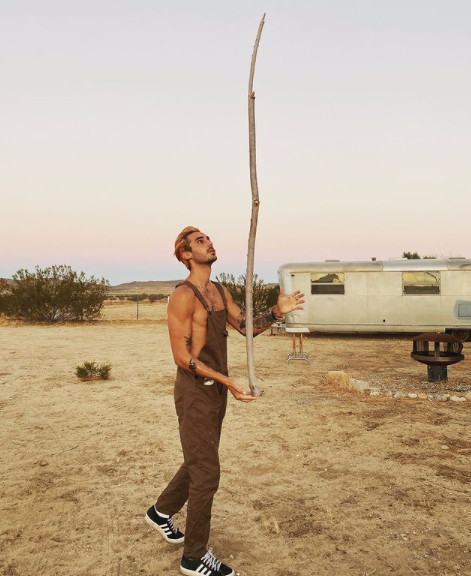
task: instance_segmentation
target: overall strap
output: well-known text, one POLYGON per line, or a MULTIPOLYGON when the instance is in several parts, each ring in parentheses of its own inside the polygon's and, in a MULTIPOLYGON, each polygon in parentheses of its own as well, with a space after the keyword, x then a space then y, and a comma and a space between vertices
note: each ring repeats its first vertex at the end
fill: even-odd
POLYGON ((203 306, 209 313, 210 308, 207 304, 205 300, 197 288, 191 282, 187 281, 181 281, 176 287, 183 285, 185 285, 190 288, 203 306))
POLYGON ((212 282, 216 287, 222 298, 225 310, 227 307, 227 301, 225 293, 220 283, 216 282, 212 282))

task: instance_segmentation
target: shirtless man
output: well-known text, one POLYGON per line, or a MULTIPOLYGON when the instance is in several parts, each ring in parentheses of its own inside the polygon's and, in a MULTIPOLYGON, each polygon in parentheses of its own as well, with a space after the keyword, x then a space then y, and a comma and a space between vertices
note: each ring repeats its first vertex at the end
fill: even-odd
MULTIPOLYGON (((179 235, 175 243, 175 255, 190 271, 188 278, 177 287, 170 298, 168 309, 168 322, 171 345, 175 362, 178 367, 174 394, 184 461, 181 467, 146 515, 146 521, 152 526, 170 543, 185 543, 180 567, 181 573, 190 576, 234 576, 234 571, 215 557, 208 547, 212 502, 218 487, 220 474, 218 450, 222 424, 226 409, 228 389, 238 401, 249 402, 257 399, 251 393, 242 389, 227 374, 227 323, 245 336, 245 315, 234 302, 228 290, 219 284, 210 281, 211 265, 218 259, 211 239, 194 227, 187 227, 179 235), (188 502, 185 535, 173 525, 173 516, 188 502)), ((276 320, 280 320, 284 314, 301 308, 303 295, 299 290, 286 297, 281 289, 277 304, 270 312, 253 320, 254 336, 263 332, 276 320)))

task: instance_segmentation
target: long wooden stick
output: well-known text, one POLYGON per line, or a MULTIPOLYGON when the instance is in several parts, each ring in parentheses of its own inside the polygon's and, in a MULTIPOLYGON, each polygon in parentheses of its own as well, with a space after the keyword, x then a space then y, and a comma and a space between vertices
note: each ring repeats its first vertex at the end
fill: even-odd
POLYGON ((259 207, 259 198, 256 165, 255 109, 255 94, 253 90, 253 82, 257 53, 261 35, 265 20, 265 13, 260 22, 253 51, 249 79, 248 99, 249 133, 250 175, 252 198, 252 211, 248 245, 246 283, 246 338, 247 358, 249 385, 251 391, 253 395, 258 396, 262 395, 257 383, 255 372, 253 340, 253 284, 255 243, 257 227, 259 207))

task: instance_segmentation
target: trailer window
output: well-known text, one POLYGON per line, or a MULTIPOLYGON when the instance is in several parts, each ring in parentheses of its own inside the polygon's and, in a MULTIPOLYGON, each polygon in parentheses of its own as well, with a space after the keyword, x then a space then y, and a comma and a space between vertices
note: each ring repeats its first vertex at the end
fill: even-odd
POLYGON ((431 294, 433 295, 440 294, 440 272, 415 271, 417 272, 403 272, 403 293, 406 295, 424 295, 431 294))
POLYGON ((345 294, 345 282, 344 273, 311 273, 311 294, 345 294))

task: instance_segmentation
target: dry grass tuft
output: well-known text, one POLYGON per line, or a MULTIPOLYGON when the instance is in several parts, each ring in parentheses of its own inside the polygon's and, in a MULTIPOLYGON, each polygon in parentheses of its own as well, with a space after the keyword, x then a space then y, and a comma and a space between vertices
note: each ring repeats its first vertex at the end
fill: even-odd
POLYGON ((352 385, 351 379, 349 375, 342 371, 328 371, 325 377, 325 383, 329 386, 337 388, 343 390, 353 391, 354 389, 352 385))

